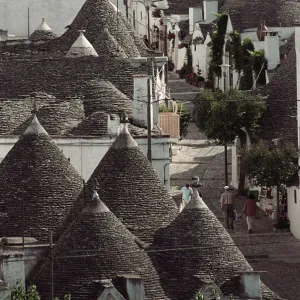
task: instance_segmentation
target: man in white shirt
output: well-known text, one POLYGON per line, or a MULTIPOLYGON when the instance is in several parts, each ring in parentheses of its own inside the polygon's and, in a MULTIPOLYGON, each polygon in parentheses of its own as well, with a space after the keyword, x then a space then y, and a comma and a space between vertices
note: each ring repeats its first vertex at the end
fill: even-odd
POLYGON ((182 198, 182 202, 180 206, 180 212, 181 212, 190 200, 193 193, 193 189, 191 188, 189 184, 185 184, 187 185, 184 187, 183 186, 181 190, 182 198))

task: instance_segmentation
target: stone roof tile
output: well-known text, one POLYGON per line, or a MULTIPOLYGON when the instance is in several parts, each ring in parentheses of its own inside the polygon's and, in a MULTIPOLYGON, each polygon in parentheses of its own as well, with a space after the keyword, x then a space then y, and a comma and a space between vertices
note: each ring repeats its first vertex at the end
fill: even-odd
POLYGON ((227 0, 221 10, 223 12, 229 13, 232 24, 234 30, 238 30, 241 32, 246 29, 255 28, 259 27, 262 21, 266 21, 266 27, 292 27, 299 24, 300 2, 297 0, 258 0, 254 1, 242 0, 227 0))
MULTIPOLYGON (((54 251, 54 257, 59 255, 60 259, 54 260, 54 277, 55 296, 62 297, 66 294, 71 294, 74 300, 84 300, 97 299, 99 294, 95 293, 95 281, 102 279, 112 279, 121 274, 135 274, 140 275, 144 281, 145 289, 145 300, 162 300, 167 299, 160 285, 158 276, 147 254, 136 245, 135 238, 107 207, 99 198, 95 191, 94 196, 87 206, 63 234, 55 246, 54 251)), ((33 281, 38 287, 40 293, 43 299, 50 299, 49 288, 49 262, 46 262, 34 276, 33 281)))
POLYGON ((30 36, 29 39, 32 41, 45 41, 54 39, 57 37, 52 31, 52 30, 45 21, 46 20, 42 19, 42 22, 30 36))
POLYGON ((124 58, 128 58, 128 56, 123 49, 116 40, 110 33, 108 27, 104 27, 104 32, 102 36, 95 41, 95 47, 103 54, 104 54, 115 57, 124 58))
POLYGON ((92 80, 87 83, 86 88, 84 92, 84 105, 86 116, 88 116, 92 113, 98 111, 102 111, 107 112, 112 114, 117 113, 121 113, 125 111, 127 114, 131 115, 132 111, 132 100, 117 89, 111 82, 104 80, 92 80))
POLYGON ((2 183, 0 187, 0 211, 6 214, 6 218, 1 218, 0 231, 0 236, 7 236, 18 237, 22 236, 22 198, 24 201, 24 212, 25 236, 32 237, 44 242, 49 241, 49 231, 53 231, 55 235, 59 233, 59 228, 69 210, 73 205, 74 201, 82 190, 83 184, 81 177, 46 133, 38 122, 36 118, 34 118, 30 127, 8 153, 0 165, 0 179, 2 183))
POLYGON ((58 39, 56 44, 60 49, 67 50, 75 40, 77 36, 77 31, 82 29, 86 30, 86 37, 94 46, 99 55, 101 50, 97 48, 97 39, 103 39, 104 35, 104 29, 107 25, 111 34, 116 40, 128 56, 131 57, 139 56, 140 54, 131 35, 128 32, 126 27, 120 18, 109 0, 87 0, 84 4, 67 31, 58 39))
MULTIPOLYGON (((94 177, 98 180, 100 187, 99 193, 102 200, 109 208, 123 223, 131 232, 140 238, 143 242, 151 242, 155 231, 159 228, 165 226, 175 218, 177 214, 177 208, 174 202, 159 178, 153 167, 133 140, 128 131, 122 131, 94 171, 87 183, 85 197, 92 197, 88 191, 92 188, 94 177)), ((79 198, 74 209, 70 214, 69 218, 73 220, 82 209, 85 202, 83 193, 79 198)))
POLYGON ((75 59, 63 58, 19 59, 8 59, 0 61, 0 79, 1 81, 0 98, 10 98, 38 91, 46 92, 59 98, 63 98, 84 96, 90 92, 92 80, 101 80, 110 81, 118 89, 131 99, 133 92, 133 83, 132 76, 135 74, 144 73, 144 67, 138 68, 133 68, 127 61, 106 56, 100 57, 83 57, 75 59))
POLYGON ((261 127, 258 134, 262 139, 271 140, 276 138, 280 138, 297 143, 297 88, 296 67, 296 63, 295 40, 293 40, 293 45, 292 49, 288 55, 285 63, 281 65, 267 87, 269 95, 267 99, 267 109, 263 114, 261 120, 261 127))
MULTIPOLYGON (((208 280, 213 281, 218 286, 222 288, 226 282, 226 288, 235 295, 239 295, 239 289, 235 280, 231 280, 241 271, 252 270, 250 266, 226 230, 216 217, 203 202, 200 198, 191 200, 188 206, 180 213, 178 217, 165 228, 158 230, 155 236, 152 248, 149 252, 162 279, 162 285, 170 299, 184 300, 193 298, 202 285, 201 280, 208 280), (157 248, 162 251, 156 252, 157 248), (200 280, 195 280, 197 276, 200 280)), ((264 286, 262 287, 263 299, 280 299, 277 295, 264 286)))

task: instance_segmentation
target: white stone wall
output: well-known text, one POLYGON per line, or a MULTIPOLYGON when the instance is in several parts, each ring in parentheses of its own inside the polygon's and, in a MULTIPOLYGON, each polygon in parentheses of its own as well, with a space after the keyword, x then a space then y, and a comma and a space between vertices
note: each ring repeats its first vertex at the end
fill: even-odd
MULTIPOLYGON (((135 124, 139 126, 144 126, 145 128, 148 124, 148 120, 147 116, 148 112, 148 75, 136 75, 138 76, 134 76, 134 83, 133 106, 132 117, 133 119, 135 124)), ((150 114, 151 112, 151 128, 153 125, 153 105, 151 105, 150 114)), ((155 107, 157 110, 155 113, 156 120, 157 120, 158 109, 157 104, 155 107)), ((150 96, 152 100, 152 89, 150 89, 150 96)), ((150 78, 150 86, 152 86, 152 81, 150 78)))
POLYGON ((15 35, 18 37, 28 37, 28 6, 29 8, 29 29, 30 35, 40 24, 43 17, 46 21, 56 35, 64 34, 66 25, 70 25, 84 3, 86 0, 9 0, 0 0, 0 29, 8 29, 8 33, 15 35))
POLYGON ((238 144, 237 138, 234 143, 231 147, 232 155, 231 166, 232 170, 231 181, 231 185, 235 188, 237 189, 238 187, 239 182, 238 167, 237 147, 237 142, 238 144))
MULTIPOLYGON (((72 138, 53 138, 53 140, 62 151, 67 158, 69 158, 71 163, 82 177, 84 180, 88 180, 94 170, 108 150, 115 139, 108 140, 104 140, 96 138, 91 139, 83 138, 78 139, 72 138)), ((167 138, 152 139, 152 164, 162 182, 169 188, 170 187, 169 162, 169 154, 170 140, 167 138)), ((18 139, 17 137, 13 137, 9 138, 0 138, 0 160, 1 162, 8 152, 13 146, 18 139)), ((136 140, 144 154, 147 155, 147 138, 137 138, 136 140)))
MULTIPOLYGON (((280 40, 282 44, 283 43, 294 33, 295 29, 295 27, 269 27, 269 30, 278 31, 280 36, 280 40)), ((251 39, 254 44, 256 44, 256 42, 259 42, 257 37, 257 33, 256 32, 257 28, 250 28, 241 33, 241 35, 242 39, 249 38, 251 39)), ((258 48, 255 46, 256 49, 264 49, 264 47, 258 48)))
POLYGON ((23 286, 25 286, 25 263, 23 259, 23 257, 12 256, 1 261, 0 272, 1 277, 2 277, 4 282, 6 282, 9 286, 10 287, 14 287, 19 279, 23 286))
POLYGON ((290 221, 290 228, 291 232, 295 238, 300 239, 300 189, 297 187, 289 187, 291 188, 287 188, 287 199, 288 217, 290 221))

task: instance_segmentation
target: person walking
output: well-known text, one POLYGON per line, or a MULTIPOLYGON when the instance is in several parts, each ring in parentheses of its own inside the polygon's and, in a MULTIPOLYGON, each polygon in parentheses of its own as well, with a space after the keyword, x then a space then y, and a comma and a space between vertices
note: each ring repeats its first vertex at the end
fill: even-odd
POLYGON ((246 218, 248 229, 249 234, 252 234, 253 232, 254 225, 254 221, 256 214, 256 206, 255 195, 251 194, 249 194, 248 199, 246 199, 242 212, 242 213, 246 213, 246 218))
POLYGON ((221 209, 224 215, 225 219, 225 227, 228 229, 234 229, 233 225, 234 209, 234 196, 228 191, 229 187, 225 185, 224 190, 225 190, 223 194, 222 193, 220 201, 221 205, 221 209))
POLYGON ((191 188, 189 184, 185 184, 187 185, 184 188, 183 186, 181 190, 182 198, 182 204, 181 202, 180 207, 179 211, 181 212, 190 200, 193 193, 193 189, 191 188))

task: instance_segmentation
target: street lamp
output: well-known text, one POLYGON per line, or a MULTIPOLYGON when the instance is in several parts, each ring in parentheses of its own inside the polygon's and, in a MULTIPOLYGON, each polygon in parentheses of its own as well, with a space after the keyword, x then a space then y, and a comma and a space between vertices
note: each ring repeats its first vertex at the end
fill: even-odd
POLYGON ((152 158, 151 139, 152 135, 151 120, 151 106, 152 102, 151 95, 151 67, 153 64, 159 67, 163 67, 168 61, 168 57, 138 57, 136 58, 130 58, 129 60, 130 64, 134 67, 138 67, 142 65, 147 65, 147 76, 148 74, 147 87, 148 91, 147 92, 147 133, 148 145, 147 156, 149 161, 152 162, 152 158))

